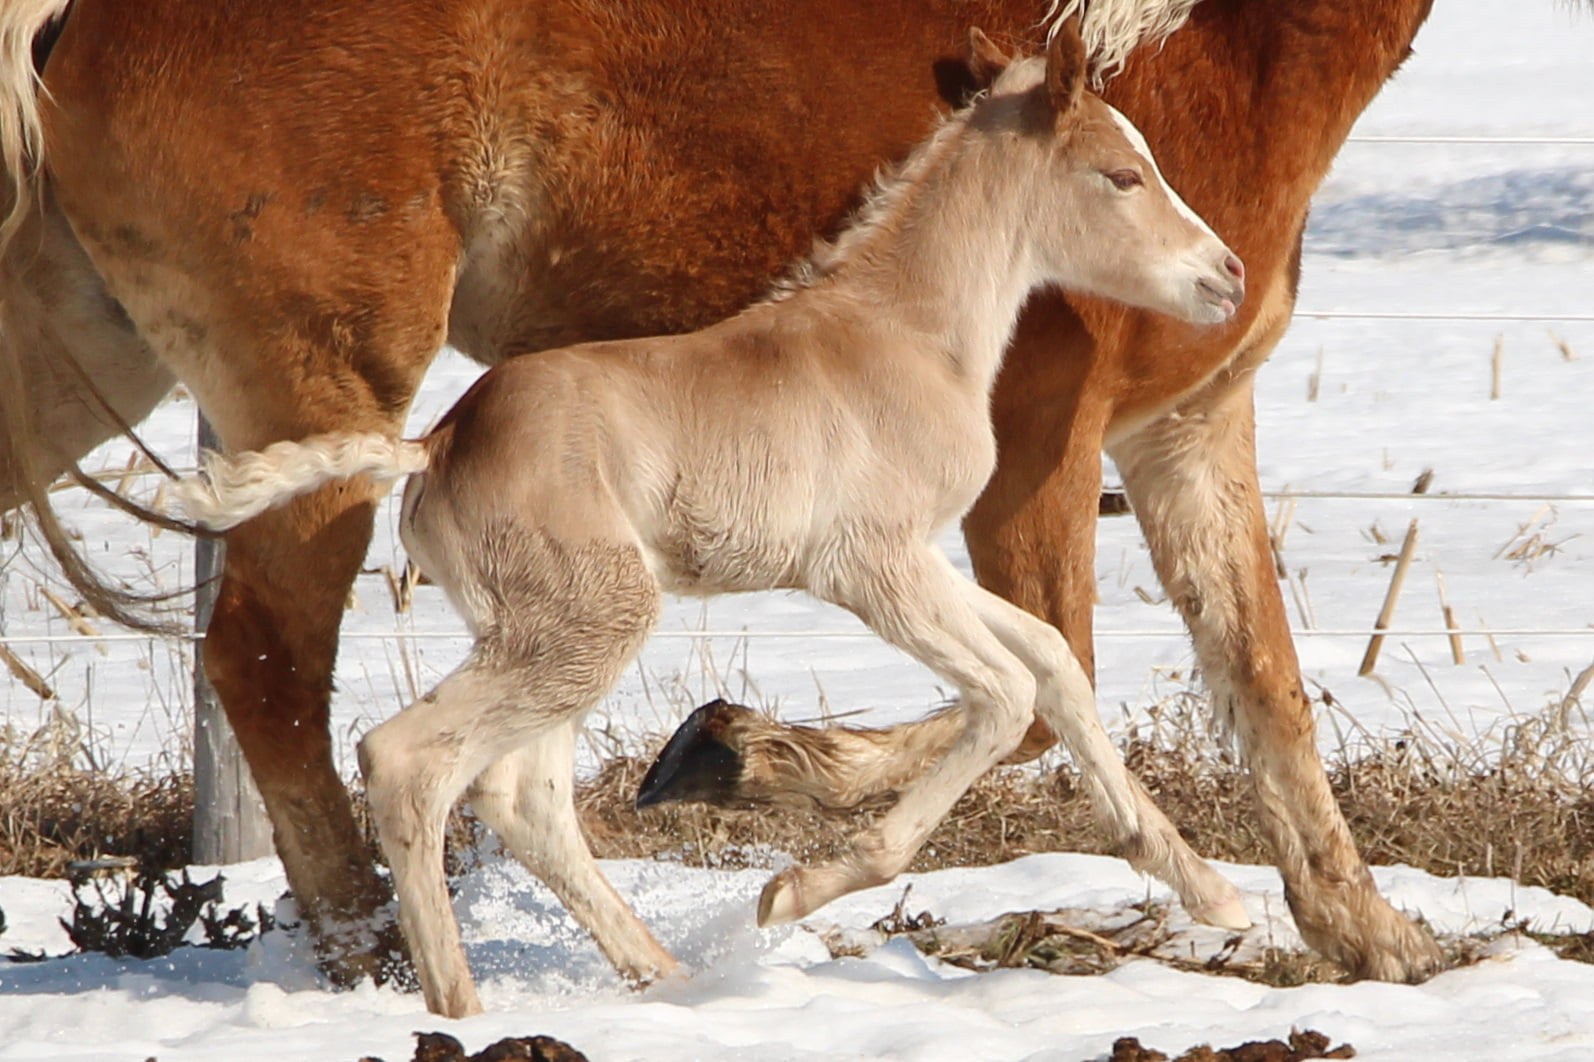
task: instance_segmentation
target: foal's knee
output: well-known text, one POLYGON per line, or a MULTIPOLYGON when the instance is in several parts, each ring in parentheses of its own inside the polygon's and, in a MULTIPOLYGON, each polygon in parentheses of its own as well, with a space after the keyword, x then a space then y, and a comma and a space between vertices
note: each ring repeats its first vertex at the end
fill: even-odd
POLYGON ((1065 707, 1080 711, 1094 706, 1094 692, 1088 676, 1061 632, 1050 624, 1037 619, 1028 629, 1028 651, 1026 661, 1036 680, 1040 702, 1044 705, 1060 699, 1065 707))
POLYGON ((966 725, 991 755, 1004 756, 1015 748, 1023 738, 1034 716, 1037 688, 1036 677, 1019 666, 992 675, 988 686, 979 693, 984 710, 970 714, 966 725))
POLYGON ((1051 624, 1042 622, 1038 626, 1037 639, 1040 645, 1048 680, 1066 688, 1089 687, 1090 683, 1088 676, 1063 634, 1051 624))
POLYGON ((365 783, 367 800, 380 832, 412 816, 425 821, 433 811, 428 795, 437 788, 423 756, 418 755, 385 724, 365 734, 357 744, 357 761, 365 783))

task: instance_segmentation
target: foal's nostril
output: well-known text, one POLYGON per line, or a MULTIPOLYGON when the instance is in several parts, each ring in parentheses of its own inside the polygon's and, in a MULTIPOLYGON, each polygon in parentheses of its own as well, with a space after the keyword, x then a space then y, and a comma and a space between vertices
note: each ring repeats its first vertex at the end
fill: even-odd
POLYGON ((1241 260, 1231 253, 1226 256, 1224 263, 1225 268, 1232 276, 1238 280, 1243 280, 1245 272, 1244 266, 1241 260))

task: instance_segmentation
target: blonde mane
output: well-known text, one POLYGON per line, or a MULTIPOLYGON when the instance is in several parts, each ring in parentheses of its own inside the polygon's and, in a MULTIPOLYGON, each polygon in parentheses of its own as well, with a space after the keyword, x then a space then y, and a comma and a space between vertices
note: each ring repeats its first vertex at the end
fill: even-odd
POLYGON ((1081 15, 1081 32, 1092 67, 1094 85, 1098 87, 1120 70, 1130 53, 1138 46, 1158 44, 1184 24, 1199 0, 1051 0, 1044 22, 1050 37, 1068 17, 1081 15))
POLYGON ((63 15, 71 0, 7 0, 4 13, 0 15, 0 175, 0 179, 11 185, 11 203, 0 202, 0 249, 8 241, 32 200, 32 181, 42 159, 43 136, 37 101, 40 85, 33 61, 33 39, 45 27, 63 15))

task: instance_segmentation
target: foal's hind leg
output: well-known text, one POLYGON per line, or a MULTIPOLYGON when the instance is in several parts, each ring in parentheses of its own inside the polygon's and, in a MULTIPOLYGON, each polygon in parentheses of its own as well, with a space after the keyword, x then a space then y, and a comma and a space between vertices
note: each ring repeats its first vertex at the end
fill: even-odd
POLYGON ((1250 773, 1262 828, 1283 876, 1287 898, 1304 939, 1357 976, 1416 981, 1436 972, 1442 957, 1428 934, 1396 911, 1378 893, 1330 789, 1315 746, 1313 713, 1302 685, 1270 551, 1255 468, 1252 395, 1248 377, 1225 392, 1204 396, 1198 415, 1173 416, 1153 424, 1111 449, 1151 549, 1160 579, 1188 625, 1222 725, 1233 732, 1250 773))
POLYGON ((427 696, 366 735, 359 748, 374 820, 393 873, 400 920, 430 1010, 454 1018, 481 1010, 449 903, 442 865, 443 829, 448 809, 475 778, 480 809, 509 845, 566 898, 578 918, 598 916, 598 924, 589 924, 607 953, 641 973, 667 971, 673 963, 639 924, 613 932, 602 921, 625 906, 601 878, 575 826, 569 795, 572 731, 638 651, 657 618, 660 591, 635 546, 612 544, 568 546, 539 534, 523 535, 510 528, 495 528, 469 557, 427 555, 457 600, 493 602, 491 615, 477 616, 475 627, 493 632, 480 639, 469 660, 427 696), (521 793, 507 791, 521 774, 521 793), (465 579, 479 584, 460 594, 465 579))
POLYGON ((812 591, 853 611, 876 632, 955 685, 963 696, 966 724, 945 754, 901 794, 898 803, 870 828, 855 836, 849 852, 834 863, 786 870, 768 882, 759 902, 759 922, 764 925, 798 919, 847 892, 884 883, 905 869, 917 850, 969 786, 1019 744, 1032 717, 1037 685, 1029 670, 986 628, 962 592, 960 575, 929 544, 884 542, 867 557, 852 558, 845 579, 830 587, 812 587, 812 591))
POLYGON ((1037 680, 1036 709, 1073 755, 1098 814, 1111 831, 1122 855, 1138 870, 1149 873, 1172 886, 1191 915, 1200 921, 1230 929, 1245 929, 1251 924, 1234 887, 1191 849, 1125 765, 1101 724, 1091 683, 1058 629, 971 582, 964 587, 973 607, 992 632, 1030 668, 1037 680))
POLYGON ((550 727, 533 743, 508 754, 485 770, 472 785, 467 797, 480 817, 531 872, 548 885, 576 920, 584 926, 623 977, 642 984, 670 974, 677 964, 603 875, 582 834, 574 807, 573 752, 579 721, 574 719, 550 727))
POLYGON ((368 733, 359 743, 359 760, 373 821, 392 872, 400 922, 429 1011, 455 1018, 482 1012, 470 974, 449 898, 443 865, 443 841, 448 811, 476 774, 526 736, 485 725, 484 720, 503 715, 519 694, 517 676, 504 674, 482 663, 480 650, 419 701, 368 733))

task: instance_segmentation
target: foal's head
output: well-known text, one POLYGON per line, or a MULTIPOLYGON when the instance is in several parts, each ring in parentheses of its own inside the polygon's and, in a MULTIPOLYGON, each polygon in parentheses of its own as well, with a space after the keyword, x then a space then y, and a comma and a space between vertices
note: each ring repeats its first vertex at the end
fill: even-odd
POLYGON ((1243 264, 1165 182, 1143 136, 1122 114, 1084 87, 1087 55, 1072 19, 1054 33, 1046 57, 1011 61, 977 29, 971 33, 972 71, 977 82, 990 85, 990 95, 969 118, 973 125, 1007 130, 1042 156, 1037 160, 1030 151, 999 153, 1033 169, 1039 183, 1030 189, 1030 236, 1044 274, 1070 290, 1102 296, 1204 325, 1231 319, 1244 295, 1243 264))

